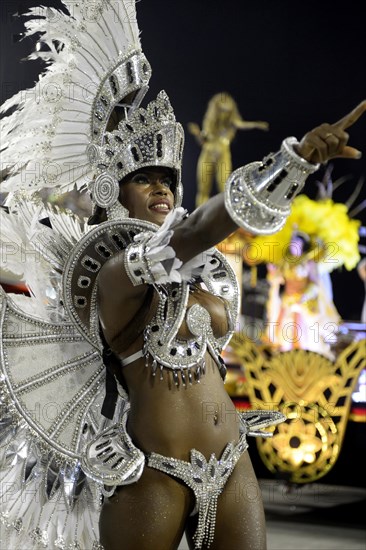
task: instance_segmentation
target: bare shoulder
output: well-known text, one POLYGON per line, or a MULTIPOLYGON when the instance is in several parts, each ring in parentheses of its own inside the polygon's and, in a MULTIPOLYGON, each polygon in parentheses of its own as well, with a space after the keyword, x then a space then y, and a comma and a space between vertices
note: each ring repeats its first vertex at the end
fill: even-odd
POLYGON ((98 302, 100 322, 105 336, 108 342, 111 342, 130 322, 134 317, 144 301, 147 292, 148 286, 144 285, 133 286, 126 272, 124 265, 124 252, 121 252, 105 263, 99 274, 98 281, 98 302))

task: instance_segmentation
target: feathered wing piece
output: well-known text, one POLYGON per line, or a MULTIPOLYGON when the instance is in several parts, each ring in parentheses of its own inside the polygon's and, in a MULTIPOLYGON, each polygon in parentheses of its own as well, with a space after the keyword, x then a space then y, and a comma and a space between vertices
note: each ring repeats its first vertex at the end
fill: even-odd
MULTIPOLYGON (((0 289, 0 454, 2 497, 0 515, 2 548, 64 548, 69 547, 98 548, 98 518, 101 493, 98 485, 86 477, 81 468, 81 454, 87 442, 111 423, 99 415, 104 396, 105 372, 101 354, 82 337, 68 318, 61 304, 61 275, 66 259, 75 245, 86 232, 84 224, 71 215, 27 201, 17 203, 10 212, 0 210, 1 238, 5 241, 8 261, 5 266, 22 277, 29 289, 30 297, 6 294, 0 289)), ((115 420, 127 403, 119 399, 115 420)))
POLYGON ((22 90, 4 103, 0 111, 3 115, 11 109, 16 109, 9 115, 4 117, 1 123, 2 149, 2 160, 7 176, 1 187, 1 191, 12 192, 21 189, 36 191, 45 187, 57 188, 62 192, 83 188, 95 175, 88 154, 88 145, 93 144, 101 145, 110 115, 117 104, 122 104, 133 110, 140 102, 147 90, 151 69, 141 50, 134 0, 81 0, 77 3, 63 0, 63 4, 68 14, 52 8, 37 7, 32 9, 26 14, 30 19, 25 23, 26 29, 25 36, 40 34, 37 50, 28 58, 44 60, 46 68, 32 89, 22 90))
POLYGON ((113 419, 104 419, 100 413, 105 391, 105 372, 100 349, 86 340, 66 313, 62 301, 61 280, 67 258, 88 230, 84 223, 68 213, 47 209, 41 204, 18 200, 24 191, 34 193, 48 186, 63 192, 82 188, 96 175, 87 151, 91 144, 102 146, 109 118, 115 106, 122 103, 129 110, 135 110, 146 91, 151 70, 141 50, 134 1, 122 0, 80 0, 76 3, 64 0, 63 4, 68 13, 44 7, 30 9, 25 36, 40 34, 38 50, 29 58, 42 58, 47 67, 33 89, 19 92, 1 107, 2 159, 6 175, 0 190, 10 193, 7 201, 10 211, 1 210, 2 258, 6 257, 4 268, 21 276, 29 288, 30 296, 6 295, 0 288, 0 456, 2 497, 0 515, 2 548, 98 548, 98 520, 101 486, 86 477, 81 467, 81 455, 88 441, 120 418, 128 403, 119 397, 113 419))
POLYGON ((85 222, 69 212, 62 212, 57 207, 47 208, 38 201, 14 201, 8 213, 5 209, 0 209, 0 225, 1 229, 0 246, 2 265, 2 269, 18 276, 25 284, 33 300, 19 294, 14 294, 12 300, 20 307, 29 313, 41 319, 51 321, 60 320, 64 318, 63 312, 60 306, 61 296, 61 275, 63 266, 68 255, 79 240, 89 229, 85 222))

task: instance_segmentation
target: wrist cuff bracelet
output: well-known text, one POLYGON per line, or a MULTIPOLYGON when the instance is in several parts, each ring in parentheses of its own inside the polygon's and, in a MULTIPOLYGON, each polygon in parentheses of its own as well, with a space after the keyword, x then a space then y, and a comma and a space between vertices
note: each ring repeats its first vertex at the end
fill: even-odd
POLYGON ((319 168, 320 164, 311 164, 295 153, 293 146, 298 144, 296 138, 291 137, 284 140, 279 151, 264 158, 262 162, 253 162, 234 171, 226 182, 225 189, 225 206, 230 216, 237 225, 255 234, 270 234, 275 233, 283 227, 290 212, 291 204, 296 195, 301 191, 308 176, 319 168))

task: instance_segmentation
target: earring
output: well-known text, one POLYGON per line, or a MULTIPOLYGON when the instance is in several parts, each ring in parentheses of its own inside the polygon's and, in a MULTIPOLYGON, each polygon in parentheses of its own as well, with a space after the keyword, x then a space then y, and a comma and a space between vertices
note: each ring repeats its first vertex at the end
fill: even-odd
POLYGON ((103 208, 109 208, 118 200, 119 194, 119 186, 118 182, 114 177, 107 173, 101 173, 95 180, 92 187, 92 197, 94 202, 99 206, 103 208))
POLYGON ((118 181, 111 175, 107 173, 102 173, 94 181, 92 189, 92 200, 99 206, 106 209, 107 217, 110 220, 116 220, 129 217, 129 212, 119 201, 119 195, 120 189, 118 181))
POLYGON ((124 218, 128 218, 129 216, 129 211, 118 201, 116 201, 111 207, 106 209, 106 212, 108 220, 118 220, 124 218))

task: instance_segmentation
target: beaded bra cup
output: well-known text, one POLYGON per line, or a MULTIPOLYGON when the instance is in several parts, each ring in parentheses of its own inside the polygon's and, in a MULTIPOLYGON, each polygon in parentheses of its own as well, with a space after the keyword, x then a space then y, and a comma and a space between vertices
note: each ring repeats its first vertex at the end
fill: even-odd
MULTIPOLYGON (((238 297, 236 277, 231 267, 221 253, 215 250, 209 258, 210 269, 200 276, 199 281, 203 283, 209 292, 225 300, 229 329, 225 335, 215 339, 211 326, 211 319, 207 310, 196 303, 187 309, 190 285, 187 281, 169 284, 153 284, 159 296, 159 301, 156 314, 144 331, 144 340, 143 353, 146 358, 146 364, 151 366, 153 376, 159 370, 162 378, 164 368, 172 370, 174 382, 186 384, 199 379, 205 368, 205 355, 208 350, 223 374, 224 368, 219 353, 232 336, 238 314, 238 297), (178 339, 177 334, 184 318, 193 337, 187 340, 178 339)), ((100 338, 97 305, 97 277, 103 265, 134 242, 134 238, 141 233, 154 235, 159 227, 149 222, 129 218, 118 221, 107 221, 85 235, 79 242, 70 256, 64 271, 63 287, 66 307, 78 330, 95 347, 101 352, 103 346, 100 338)))

